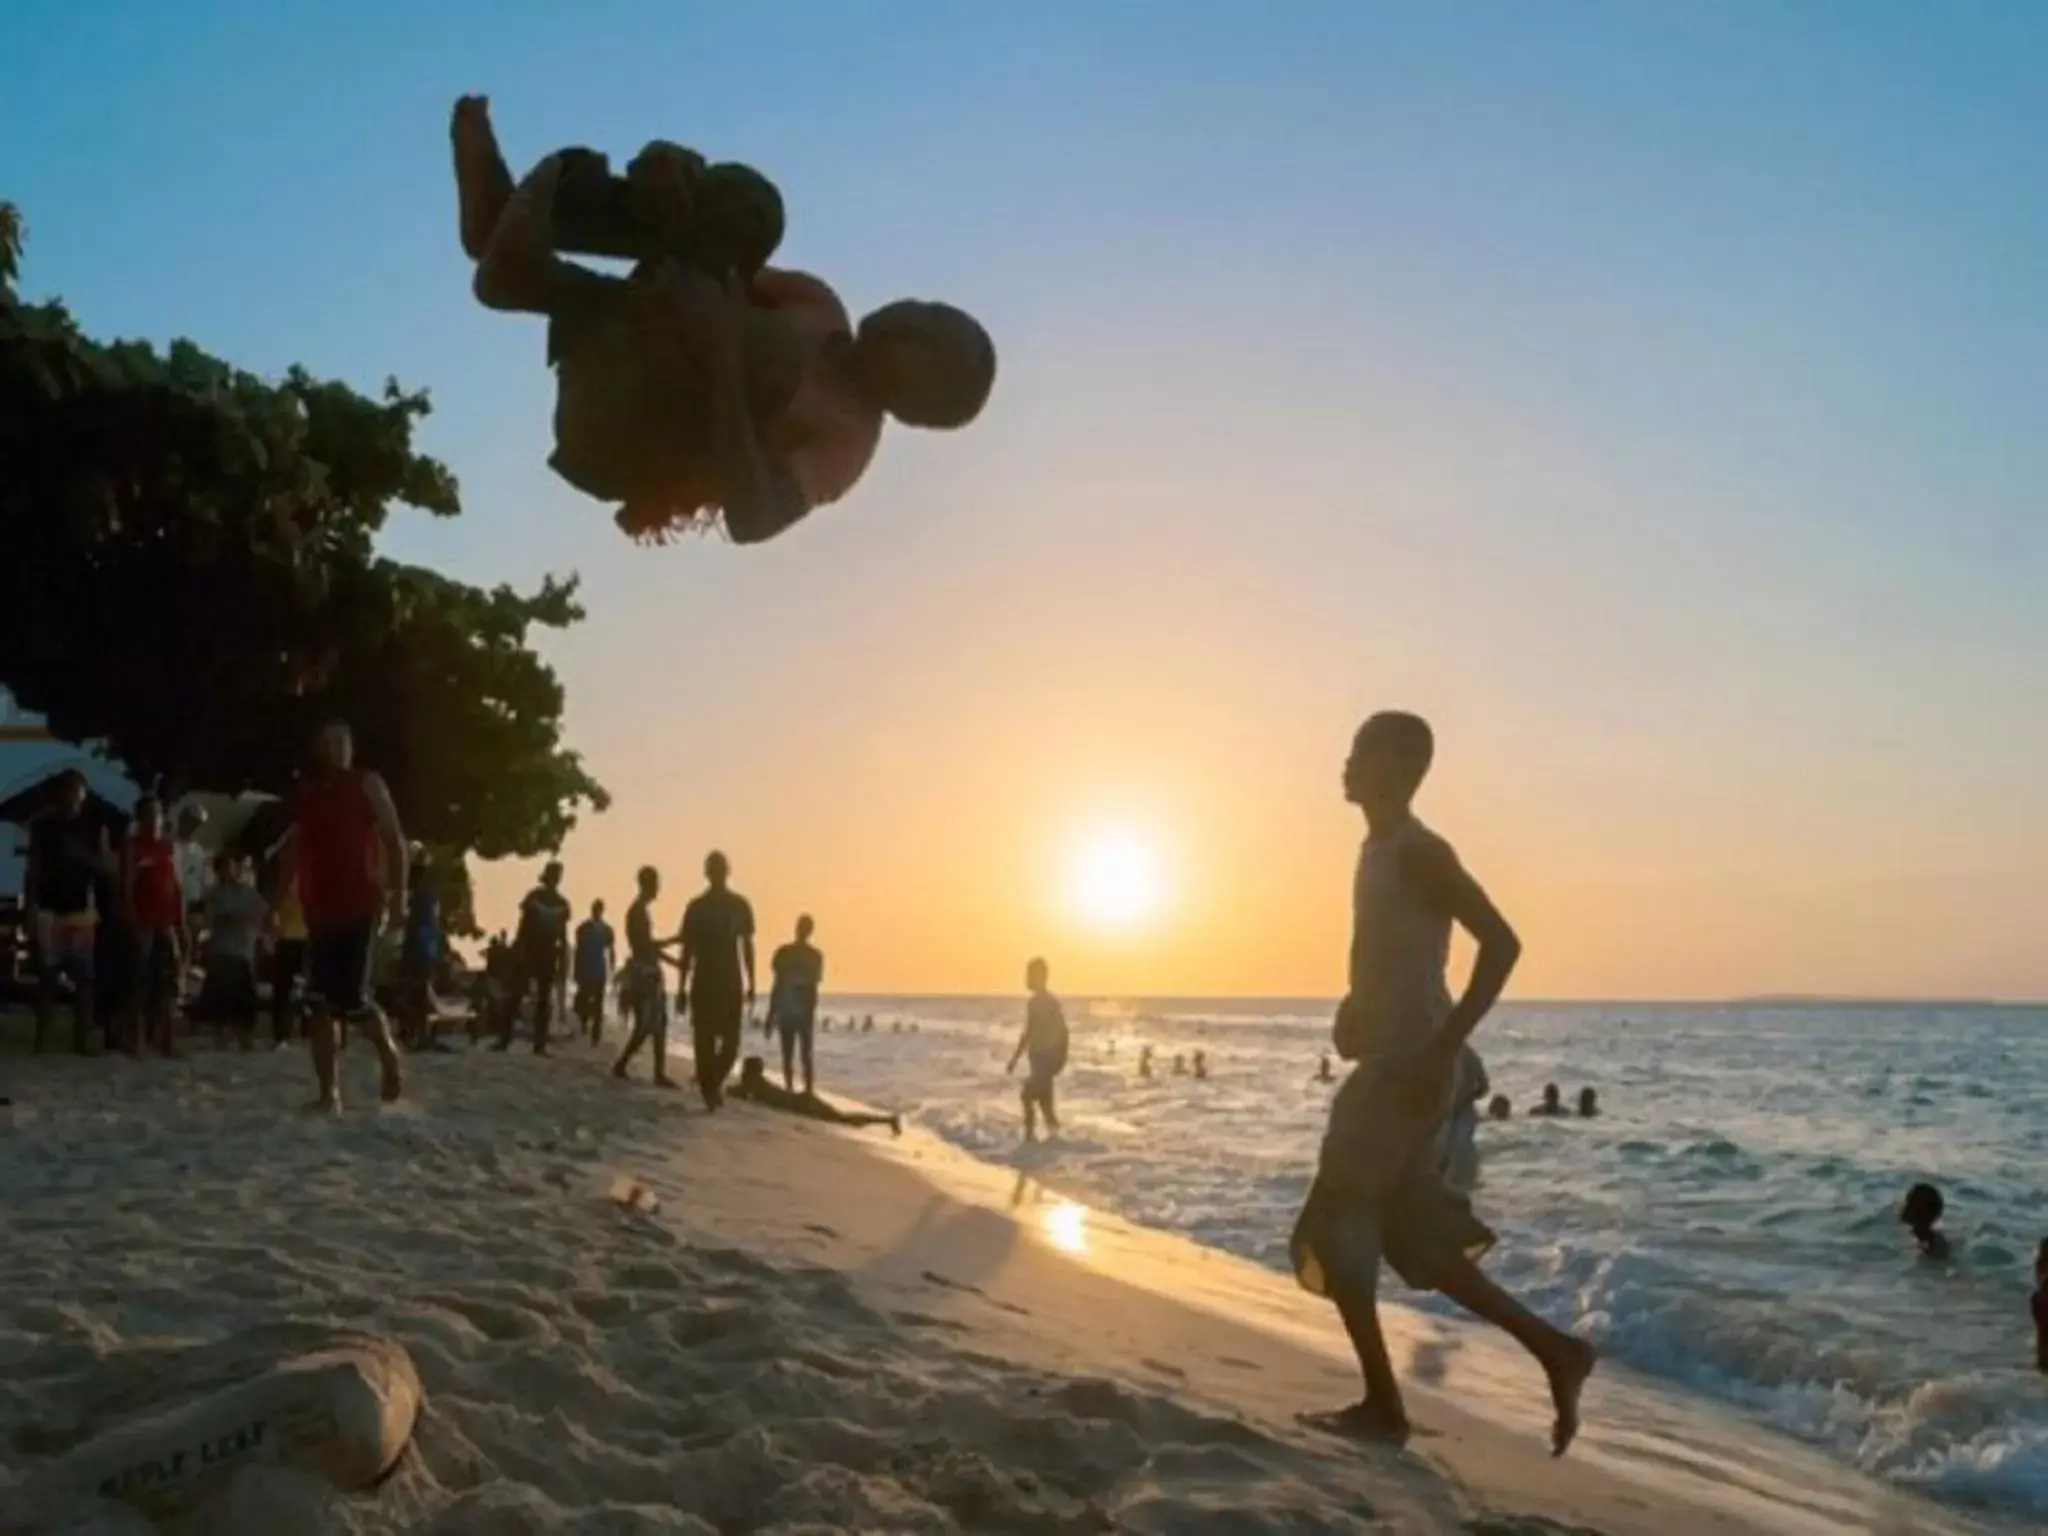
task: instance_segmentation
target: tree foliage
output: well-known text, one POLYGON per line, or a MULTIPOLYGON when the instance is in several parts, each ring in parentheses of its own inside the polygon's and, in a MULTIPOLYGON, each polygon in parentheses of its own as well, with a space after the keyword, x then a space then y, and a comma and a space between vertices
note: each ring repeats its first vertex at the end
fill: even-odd
MULTIPOLYGON (((483 590, 378 553, 375 539, 396 506, 448 517, 460 512, 454 476, 412 445, 427 399, 390 382, 376 399, 296 369, 275 383, 234 367, 191 344, 101 343, 85 336, 61 303, 24 304, 0 281, 0 682, 67 738, 96 741, 141 779, 180 788, 287 790, 317 724, 339 716, 354 725, 362 758, 385 773, 412 834, 445 850, 495 857, 555 848, 583 805, 603 809, 606 795, 561 741, 562 687, 527 642, 532 627, 559 628, 580 619, 573 580, 546 579, 537 591, 483 590)), ((0 273, 12 273, 20 222, 0 204, 0 273)))

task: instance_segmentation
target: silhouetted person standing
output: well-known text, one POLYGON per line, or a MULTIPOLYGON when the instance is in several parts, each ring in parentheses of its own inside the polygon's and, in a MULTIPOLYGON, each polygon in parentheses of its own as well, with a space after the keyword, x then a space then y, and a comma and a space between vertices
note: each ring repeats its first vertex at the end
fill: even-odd
POLYGON ((559 888, 564 871, 560 861, 550 861, 544 868, 538 885, 523 899, 513 945, 516 968, 515 995, 505 1017, 496 1050, 508 1050, 516 1028, 519 1010, 529 990, 534 994, 534 1053, 546 1055, 559 980, 564 974, 572 907, 559 888))
POLYGON ((604 1012, 604 992, 616 967, 616 945, 613 930, 605 918, 605 903, 600 899, 592 902, 589 917, 577 928, 575 942, 574 1010, 577 1018, 593 1044, 601 1044, 604 1012))
POLYGON ((2043 1239, 2038 1249, 2034 1266, 2035 1287, 2031 1299, 2031 1310, 2036 1334, 2037 1370, 2048 1375, 2048 1239, 2043 1239))
POLYGON ((652 904, 660 892, 660 875, 654 867, 647 865, 638 871, 636 900, 629 907, 625 921, 628 957, 620 988, 621 1002, 627 1005, 631 1026, 627 1044, 613 1068, 614 1076, 626 1079, 631 1062, 643 1043, 652 1042, 654 1056, 653 1077, 656 1086, 675 1087, 667 1072, 668 1004, 663 965, 677 963, 666 951, 680 940, 658 941, 653 937, 652 904))
POLYGON ((1062 1007, 1049 988, 1049 966, 1043 958, 1035 958, 1028 963, 1026 981, 1029 994, 1024 1029, 1006 1070, 1013 1073, 1019 1060, 1028 1058, 1029 1069, 1021 1094, 1027 1143, 1037 1140, 1036 1117, 1042 1113, 1049 1134, 1057 1134, 1060 1128, 1056 1107, 1055 1082, 1067 1063, 1069 1051, 1069 1031, 1062 1007))
POLYGON ((730 866, 724 854, 714 851, 705 861, 706 890, 688 904, 681 924, 679 997, 691 1018, 696 1077, 707 1108, 715 1111, 722 1103, 724 1086, 739 1057, 744 1016, 755 997, 754 915, 748 901, 729 888, 730 866))
POLYGON ((805 1095, 815 1092, 814 1033, 824 962, 823 954, 811 944, 815 924, 808 913, 799 917, 793 941, 778 948, 771 960, 772 985, 767 1018, 779 1035, 785 1089, 794 1089, 794 1058, 800 1054, 805 1095))
POLYGON ((108 831, 87 816, 88 784, 81 773, 69 769, 59 776, 57 805, 30 824, 27 862, 23 888, 37 964, 34 1048, 39 1054, 45 1046, 59 976, 68 975, 73 987, 73 1047, 81 1055, 88 1051, 88 1030, 94 1018, 95 942, 99 923, 105 915, 95 907, 95 886, 115 865, 108 831))

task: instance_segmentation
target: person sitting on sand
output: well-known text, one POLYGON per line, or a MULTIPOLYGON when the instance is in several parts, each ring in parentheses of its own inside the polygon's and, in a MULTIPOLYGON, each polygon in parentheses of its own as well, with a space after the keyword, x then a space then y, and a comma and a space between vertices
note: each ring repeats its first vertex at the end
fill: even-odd
POLYGON ((2037 1370, 2048 1375, 2048 1238, 2044 1238, 2039 1245, 2034 1266, 2034 1289, 2031 1299, 2031 1311, 2036 1334, 2036 1356, 2037 1370))
POLYGON ((1041 1111, 1049 1134, 1057 1134, 1060 1128, 1055 1103, 1055 1081, 1065 1067, 1069 1051, 1069 1031, 1060 1002, 1049 990, 1049 966, 1043 958, 1034 958, 1028 964, 1026 980, 1029 995, 1025 1025, 1005 1072, 1014 1073, 1018 1061, 1028 1055, 1030 1066, 1021 1094, 1027 1143, 1037 1141, 1036 1117, 1041 1111))
POLYGON ((766 1076, 764 1060, 758 1056, 749 1056, 742 1063, 740 1081, 728 1096, 758 1104, 766 1108, 827 1123, 857 1128, 880 1125, 887 1125, 896 1136, 901 1134, 900 1115, 841 1110, 808 1092, 800 1093, 774 1085, 766 1076))
POLYGON ((1527 1112, 1533 1117, 1562 1117, 1567 1113, 1561 1099, 1561 1090, 1557 1084, 1549 1083, 1543 1090, 1542 1101, 1527 1112))
POLYGON ((1600 1112, 1597 1092, 1592 1086, 1583 1087, 1578 1097, 1577 1108, 1578 1117, 1584 1119, 1598 1118, 1600 1112))
POLYGON ((1363 811, 1368 830, 1355 875, 1348 994, 1337 1012, 1332 1043, 1340 1057, 1359 1063, 1334 1095, 1316 1176, 1289 1243, 1295 1271, 1304 1288, 1333 1300, 1358 1357, 1365 1388, 1363 1400, 1333 1416, 1328 1426, 1344 1434, 1396 1443, 1407 1440, 1410 1426, 1377 1314, 1378 1267, 1383 1259, 1413 1286, 1435 1290, 1514 1337, 1543 1367, 1554 1406, 1552 1454, 1562 1455, 1578 1432, 1580 1393, 1598 1358, 1592 1346, 1540 1319, 1487 1276, 1477 1264, 1496 1237, 1443 1177, 1443 1130, 1451 1113, 1458 1060, 1470 1036, 1499 996, 1521 953, 1515 932, 1446 842, 1416 819, 1411 805, 1434 757, 1431 728, 1415 715, 1391 713, 1372 716, 1357 732, 1342 776, 1346 797, 1363 811), (1445 976, 1454 925, 1471 933, 1479 946, 1464 995, 1453 1002, 1445 976))
POLYGON ((1920 1182, 1911 1186, 1901 1204, 1899 1219, 1911 1232, 1923 1256, 1938 1261, 1945 1261, 1952 1255, 1948 1238, 1937 1228, 1945 1210, 1945 1201, 1939 1190, 1930 1183, 1920 1182))
POLYGON ((1488 1106, 1488 1119, 1497 1122, 1506 1122, 1512 1117, 1512 1102, 1506 1094, 1495 1094, 1488 1106))
POLYGON ((614 187, 600 157, 575 149, 546 157, 516 188, 495 139, 484 97, 459 99, 452 124, 463 250, 477 263, 475 296, 491 308, 549 317, 549 360, 559 371, 554 470, 578 490, 622 505, 615 520, 631 537, 659 539, 718 508, 735 543, 759 543, 847 493, 872 462, 886 418, 926 428, 961 428, 978 416, 993 386, 996 362, 992 340, 975 319, 950 305, 903 299, 853 324, 834 290, 814 276, 765 266, 782 234, 781 201, 771 183, 743 166, 712 166, 678 145, 650 144, 627 170, 627 185, 651 224, 631 276, 615 277, 562 259, 563 225, 575 223, 579 186, 608 202, 614 187))
POLYGON ((613 1067, 613 1076, 623 1079, 629 1075, 629 1066, 643 1043, 653 1043, 653 1083, 669 1089, 677 1086, 667 1073, 668 1000, 663 966, 678 963, 667 952, 681 940, 656 941, 650 907, 661 891, 659 872, 647 865, 637 872, 637 897, 628 910, 625 922, 628 958, 620 983, 620 1001, 629 1005, 632 1024, 626 1046, 613 1067))

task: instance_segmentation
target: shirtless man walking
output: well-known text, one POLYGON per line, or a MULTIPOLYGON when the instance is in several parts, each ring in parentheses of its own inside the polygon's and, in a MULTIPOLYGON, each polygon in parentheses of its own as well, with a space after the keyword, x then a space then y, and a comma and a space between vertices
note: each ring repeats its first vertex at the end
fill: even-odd
POLYGON ((389 791, 379 775, 354 767, 352 734, 348 725, 336 721, 322 728, 315 740, 316 767, 298 786, 293 833, 286 844, 279 883, 288 890, 295 881, 307 931, 308 1030, 319 1092, 314 1108, 339 1112, 338 1022, 363 1024, 380 1059, 382 1100, 395 1101, 402 1093, 402 1071, 388 1023, 371 996, 371 970, 381 919, 401 925, 409 876, 409 850, 389 791))
POLYGON ((1431 763, 1434 739, 1427 723, 1414 715, 1387 713, 1369 719, 1357 734, 1344 773, 1345 795, 1364 812, 1368 831, 1356 871, 1349 994, 1338 1011, 1333 1044, 1341 1058, 1359 1063, 1333 1097, 1317 1174, 1289 1246, 1302 1286, 1335 1302, 1365 1378, 1363 1400, 1322 1422, 1351 1436, 1401 1443, 1411 1431, 1377 1314, 1377 1279, 1382 1259, 1414 1287, 1435 1290, 1517 1339, 1545 1371, 1554 1403, 1553 1455, 1563 1455, 1579 1428, 1579 1395, 1597 1360, 1593 1347, 1536 1316, 1484 1274, 1477 1263, 1496 1238, 1444 1176, 1445 1134, 1455 1106, 1457 1064, 1471 1033, 1494 1005, 1520 955, 1519 939, 1449 845, 1415 818, 1411 802, 1431 763), (1479 946, 1465 994, 1454 1002, 1445 979, 1452 925, 1464 926, 1479 946))

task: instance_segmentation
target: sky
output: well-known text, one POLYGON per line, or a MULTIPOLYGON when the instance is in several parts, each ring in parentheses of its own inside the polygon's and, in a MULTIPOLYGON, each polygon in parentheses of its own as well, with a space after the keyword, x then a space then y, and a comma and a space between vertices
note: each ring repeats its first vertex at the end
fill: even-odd
MULTIPOLYGON (((568 688, 567 736, 616 798, 566 844, 570 894, 623 908, 639 863, 663 868, 672 916, 709 848, 725 849, 770 938, 813 912, 835 988, 1005 991, 1037 952, 1074 993, 1329 995, 1341 990, 1358 822, 1337 789, 1351 730, 1373 708, 1414 708, 1437 726, 1439 763, 1419 802, 1523 935, 1520 996, 1707 997, 1765 992, 2048 997, 2048 431, 2047 8, 2009 4, 1415 4, 1040 0, 1027 7, 924 3, 141 3, 11 0, 0 16, 0 188, 27 216, 26 293, 63 296, 94 334, 192 338, 246 367, 427 387, 436 405, 422 442, 461 477, 464 517, 396 519, 388 547, 484 584, 578 572, 590 617, 542 645, 568 688), (636 548, 546 468, 553 394, 539 323, 476 307, 456 239, 446 115, 460 92, 485 92, 516 167, 572 142, 624 157, 657 136, 764 168, 790 208, 784 259, 832 280, 856 314, 904 294, 950 298, 984 318, 1002 368, 985 418, 958 435, 895 431, 856 493, 768 546, 636 548)), ((532 867, 484 868, 485 916, 505 920, 532 867)))

